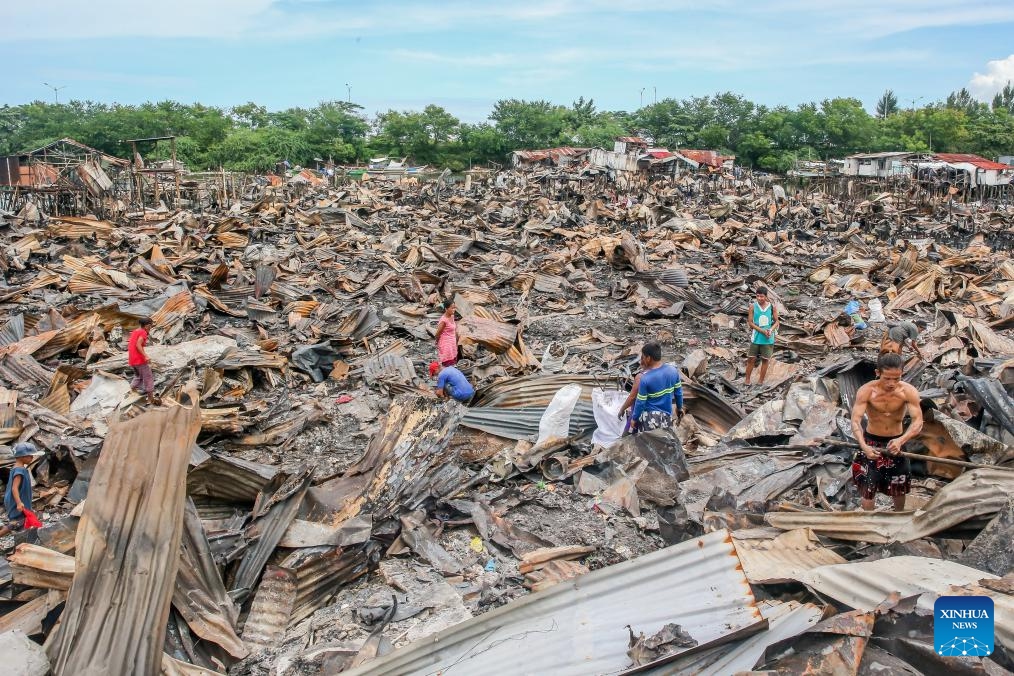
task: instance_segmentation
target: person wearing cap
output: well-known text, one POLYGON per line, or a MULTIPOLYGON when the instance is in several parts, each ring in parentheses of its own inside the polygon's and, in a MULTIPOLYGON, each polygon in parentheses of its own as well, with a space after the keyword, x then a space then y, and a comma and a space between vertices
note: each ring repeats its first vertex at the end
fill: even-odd
POLYGON ((8 525, 0 528, 0 538, 13 532, 23 530, 26 516, 25 512, 31 508, 32 500, 32 480, 31 473, 28 468, 32 461, 37 450, 34 444, 27 442, 20 442, 14 445, 12 452, 15 459, 15 466, 11 471, 7 484, 4 499, 4 506, 8 521, 8 525))
POLYGON ((439 374, 435 390, 436 395, 441 398, 450 397, 462 403, 468 403, 476 391, 461 371, 454 366, 442 366, 437 362, 431 362, 429 366, 429 372, 431 379, 439 374))
POLYGON ((145 349, 148 343, 149 334, 148 329, 153 321, 147 317, 142 317, 139 321, 139 327, 130 334, 128 341, 128 364, 133 370, 135 375, 130 384, 133 390, 146 394, 148 404, 154 404, 153 383, 153 376, 148 357, 145 349))
POLYGON ((919 334, 919 329, 916 324, 906 321, 891 327, 883 334, 879 354, 892 353, 903 356, 904 347, 906 342, 910 341, 914 352, 920 360, 924 360, 923 356, 916 342, 919 334))

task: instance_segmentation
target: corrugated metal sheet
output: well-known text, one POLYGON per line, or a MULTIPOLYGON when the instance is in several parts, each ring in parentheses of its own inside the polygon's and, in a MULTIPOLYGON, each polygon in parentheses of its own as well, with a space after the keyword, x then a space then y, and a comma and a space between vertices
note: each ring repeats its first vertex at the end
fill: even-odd
POLYGON ((933 155, 937 160, 952 164, 970 164, 980 169, 986 170, 1007 171, 1014 169, 1010 166, 991 161, 978 155, 971 154, 949 153, 937 153, 933 155))
POLYGON ((248 461, 227 455, 214 454, 211 458, 190 472, 187 478, 188 494, 192 496, 205 496, 230 502, 253 503, 259 493, 278 472, 278 468, 248 461))
POLYGON ((24 315, 20 313, 11 317, 0 330, 0 346, 10 345, 16 343, 24 338, 25 332, 24 315))
POLYGON ((1014 400, 1007 393, 999 381, 994 378, 969 378, 961 376, 959 380, 961 385, 976 401, 979 405, 988 410, 993 417, 1009 432, 1014 434, 1014 400))
POLYGON ((874 543, 889 543, 893 535, 912 520, 912 512, 872 512, 858 511, 856 512, 770 512, 765 515, 765 522, 777 528, 788 530, 808 528, 819 534, 841 540, 874 543))
POLYGON ((833 551, 822 546, 808 529, 800 529, 784 533, 773 539, 755 539, 735 540, 737 551, 742 562, 745 575, 752 584, 775 583, 787 582, 794 579, 798 573, 822 566, 845 563, 845 559, 833 551))
POLYGON ((231 596, 241 602, 251 593, 265 565, 291 523, 300 507, 313 476, 313 469, 304 467, 300 472, 292 476, 278 475, 262 490, 255 505, 252 522, 244 532, 245 537, 253 541, 253 545, 247 549, 229 584, 231 596))
MULTIPOLYGON (((860 610, 873 610, 891 594, 897 592, 902 598, 926 593, 945 595, 951 593, 951 587, 973 585, 984 579, 994 580, 1000 579, 991 574, 950 561, 913 556, 897 556, 870 562, 860 562, 821 567, 800 575, 798 580, 820 593, 860 610)), ((1014 648, 1014 597, 983 588, 981 592, 994 599, 996 636, 1009 648, 1014 648)))
POLYGON ((97 674, 156 673, 159 667, 174 582, 178 568, 186 474, 190 453, 200 429, 200 410, 195 406, 151 410, 129 421, 112 423, 96 465, 77 536, 76 572, 60 622, 46 644, 55 674, 97 674), (137 461, 138 448, 145 451, 145 462, 137 461))
MULTIPOLYGON (((527 439, 538 435, 539 424, 547 407, 503 408, 487 407, 469 408, 462 419, 461 425, 501 437, 516 440, 527 439)), ((595 430, 596 424, 591 403, 579 401, 571 415, 569 431, 570 436, 575 436, 587 430, 595 430)))
POLYGON ((188 498, 184 513, 184 525, 180 553, 180 567, 176 578, 172 601, 174 606, 195 635, 219 645, 237 659, 245 658, 249 652, 236 633, 238 610, 226 591, 203 527, 193 502, 188 498))
POLYGON ((653 633, 670 621, 679 624, 702 646, 735 633, 763 629, 764 622, 743 572, 729 533, 722 530, 572 579, 467 621, 348 672, 350 676, 428 674, 480 676, 510 674, 551 674, 558 676, 616 673, 629 667, 627 624, 636 632, 653 633))
POLYGON ((769 623, 768 630, 756 634, 730 648, 722 646, 674 662, 668 666, 643 672, 652 676, 723 676, 752 671, 771 645, 798 635, 815 625, 821 620, 823 610, 815 605, 790 602, 767 601, 759 604, 761 614, 769 623))
MULTIPOLYGON (((579 374, 557 374, 552 376, 536 375, 503 380, 478 390, 470 410, 520 408, 544 410, 560 388, 570 384, 579 384, 582 388, 579 406, 583 403, 591 406, 591 390, 596 387, 610 387, 616 384, 618 378, 602 377, 579 374)), ((687 410, 692 413, 698 422, 722 435, 743 418, 743 411, 711 389, 685 382, 683 388, 687 410)), ((475 424, 478 419, 466 415, 466 419, 475 424)), ((478 429, 473 423, 468 426, 478 429)))
POLYGON ((814 532, 838 539, 876 543, 907 542, 931 535, 974 519, 991 517, 1006 505, 1010 495, 1014 494, 1014 471, 1002 469, 977 469, 965 473, 944 487, 922 508, 914 512, 821 512, 767 513, 764 518, 769 524, 782 529, 811 528, 814 532))

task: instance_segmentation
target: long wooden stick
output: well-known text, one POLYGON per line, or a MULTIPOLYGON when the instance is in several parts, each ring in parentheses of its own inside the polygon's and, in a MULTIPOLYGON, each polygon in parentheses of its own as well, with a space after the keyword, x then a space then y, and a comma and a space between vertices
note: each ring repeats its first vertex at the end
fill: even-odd
MULTIPOLYGON (((987 468, 1014 471, 1014 467, 975 463, 947 458, 940 458, 932 456, 907 452, 902 451, 901 455, 908 458, 930 462, 972 468, 987 468)), ((859 449, 859 445, 855 443, 841 440, 825 438, 823 442, 830 444, 848 448, 859 449)))

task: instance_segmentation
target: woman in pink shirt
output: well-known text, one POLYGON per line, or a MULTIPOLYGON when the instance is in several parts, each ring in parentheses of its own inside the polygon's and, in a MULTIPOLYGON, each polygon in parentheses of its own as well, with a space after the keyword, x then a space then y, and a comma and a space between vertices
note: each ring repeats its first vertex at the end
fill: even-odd
POLYGON ((436 327, 436 335, 438 354, 438 359, 443 366, 452 366, 457 363, 458 351, 455 316, 455 305, 451 300, 440 304, 444 312, 436 327))

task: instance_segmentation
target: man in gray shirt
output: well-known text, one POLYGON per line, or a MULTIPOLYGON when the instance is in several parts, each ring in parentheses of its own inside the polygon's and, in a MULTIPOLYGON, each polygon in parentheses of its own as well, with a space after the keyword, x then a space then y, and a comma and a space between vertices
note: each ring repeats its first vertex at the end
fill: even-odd
POLYGON ((913 322, 903 322, 892 327, 885 332, 882 338, 880 349, 880 354, 889 353, 895 353, 903 356, 903 350, 906 342, 910 341, 914 352, 920 360, 925 360, 916 342, 919 334, 919 328, 913 322))

